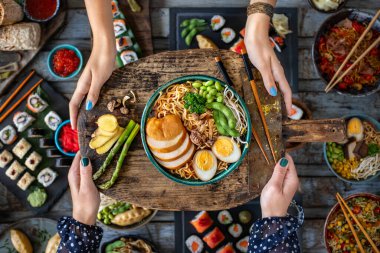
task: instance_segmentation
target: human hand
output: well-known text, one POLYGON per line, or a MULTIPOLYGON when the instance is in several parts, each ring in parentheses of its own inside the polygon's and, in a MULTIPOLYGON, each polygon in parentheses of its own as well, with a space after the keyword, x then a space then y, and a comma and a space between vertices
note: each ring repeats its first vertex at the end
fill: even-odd
MULTIPOLYGON (((77 120, 79 108, 85 96, 87 95, 86 106, 86 110, 91 110, 94 106, 97 103, 100 91, 103 85, 110 77, 115 66, 116 49, 114 44, 107 47, 107 43, 97 43, 96 45, 94 41, 94 46, 91 54, 86 66, 83 71, 78 81, 77 86, 71 100, 69 104, 71 125, 73 129, 77 129, 77 120)), ((114 43, 114 40, 111 41, 114 43)))
POLYGON ((283 94, 288 115, 291 115, 292 99, 292 92, 286 77, 282 66, 270 44, 269 36, 270 18, 266 14, 260 13, 251 14, 247 19, 246 26, 246 34, 244 40, 248 55, 253 64, 260 72, 266 89, 271 96, 277 96, 277 89, 275 81, 278 83, 279 87, 283 94))
POLYGON ((99 208, 100 202, 100 196, 98 190, 93 181, 92 176, 92 166, 90 163, 89 159, 85 157, 81 157, 80 153, 78 152, 75 157, 72 164, 69 172, 68 177, 71 193, 73 205, 73 218, 78 221, 84 224, 91 225, 95 225, 96 221, 97 213, 99 208))
POLYGON ((289 206, 298 188, 299 182, 296 169, 293 161, 290 155, 286 154, 286 156, 279 161, 276 165, 274 169, 273 174, 271 178, 265 186, 261 194, 260 201, 262 212, 262 217, 282 217, 286 215, 289 206))

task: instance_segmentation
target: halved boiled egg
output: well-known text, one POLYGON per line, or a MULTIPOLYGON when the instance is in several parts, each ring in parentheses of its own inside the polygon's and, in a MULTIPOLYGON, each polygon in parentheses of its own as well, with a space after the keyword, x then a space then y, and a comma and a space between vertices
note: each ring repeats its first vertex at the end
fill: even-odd
POLYGON ((219 136, 215 142, 212 147, 212 150, 216 157, 221 161, 228 163, 233 163, 237 161, 238 161, 241 156, 241 150, 237 144, 232 138, 224 136, 219 136))
POLYGON ((195 153, 195 154, 193 158, 193 162, 192 165, 196 174, 200 180, 204 181, 208 181, 213 178, 216 173, 217 169, 217 160, 214 154, 209 150, 200 150, 195 153))

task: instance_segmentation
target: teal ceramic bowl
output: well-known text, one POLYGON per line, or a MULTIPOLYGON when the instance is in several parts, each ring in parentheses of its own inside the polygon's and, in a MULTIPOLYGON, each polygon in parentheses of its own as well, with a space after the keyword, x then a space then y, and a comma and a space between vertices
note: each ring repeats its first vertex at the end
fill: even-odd
POLYGON ((60 80, 66 80, 70 79, 74 77, 81 71, 83 64, 83 57, 79 49, 76 47, 72 45, 68 44, 63 44, 61 45, 60 45, 51 50, 48 56, 47 60, 47 64, 49 72, 52 76, 60 80), (54 72, 53 63, 53 58, 55 53, 61 49, 68 49, 74 51, 75 53, 79 59, 79 65, 77 69, 69 75, 65 77, 61 76, 54 72))
MULTIPOLYGON (((379 177, 380 173, 378 171, 375 175, 362 180, 353 180, 347 179, 343 177, 332 168, 332 166, 328 160, 327 153, 327 145, 325 142, 323 145, 323 154, 325 161, 332 173, 340 179, 346 182, 354 184, 360 184, 368 182, 374 180, 379 177)), ((380 123, 369 115, 361 114, 350 114, 342 117, 347 120, 351 118, 356 117, 364 121, 366 121, 370 123, 375 127, 377 131, 380 131, 380 123)))
POLYGON ((229 165, 228 169, 215 175, 211 180, 205 182, 200 180, 189 179, 189 180, 181 178, 169 172, 156 161, 147 144, 146 137, 146 126, 147 120, 152 114, 152 110, 156 101, 159 97, 161 92, 162 92, 171 85, 176 84, 185 83, 186 81, 199 80, 206 81, 210 80, 219 81, 222 85, 226 86, 228 85, 216 78, 204 75, 191 75, 189 76, 185 76, 172 80, 165 84, 161 86, 156 90, 147 103, 144 109, 141 121, 141 136, 144 149, 149 159, 158 171, 165 176, 175 182, 191 186, 199 186, 211 184, 215 183, 221 180, 227 176, 233 171, 239 167, 242 162, 248 151, 251 140, 251 130, 252 128, 250 115, 247 107, 244 101, 233 88, 229 87, 236 97, 241 105, 247 116, 248 127, 246 135, 244 139, 248 144, 242 147, 242 155, 238 161, 229 165))
POLYGON ((76 154, 77 153, 69 152, 64 151, 63 147, 62 147, 60 142, 59 139, 61 133, 62 127, 66 125, 71 124, 70 120, 66 120, 60 124, 55 132, 54 137, 54 141, 57 148, 61 153, 65 155, 70 157, 74 157, 76 154))

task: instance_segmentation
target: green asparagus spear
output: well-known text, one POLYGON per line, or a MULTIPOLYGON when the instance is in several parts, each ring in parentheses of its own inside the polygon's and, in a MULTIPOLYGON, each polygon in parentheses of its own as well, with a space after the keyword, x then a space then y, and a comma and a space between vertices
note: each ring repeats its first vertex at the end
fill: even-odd
POLYGON ((128 0, 128 3, 133 13, 134 12, 141 12, 141 7, 137 2, 136 0, 128 0))
POLYGON ((110 188, 116 181, 118 177, 124 161, 127 154, 128 150, 132 143, 132 142, 139 131, 140 129, 140 125, 138 124, 136 124, 133 129, 128 138, 124 144, 122 151, 119 158, 117 162, 116 168, 114 171, 112 176, 110 180, 98 186, 101 189, 105 190, 110 188))
POLYGON ((127 126, 120 137, 119 138, 117 142, 111 150, 108 155, 106 159, 102 165, 99 169, 93 176, 93 180, 97 180, 105 171, 107 167, 111 162, 113 159, 113 158, 120 149, 132 131, 134 127, 136 124, 132 119, 128 124, 127 126))

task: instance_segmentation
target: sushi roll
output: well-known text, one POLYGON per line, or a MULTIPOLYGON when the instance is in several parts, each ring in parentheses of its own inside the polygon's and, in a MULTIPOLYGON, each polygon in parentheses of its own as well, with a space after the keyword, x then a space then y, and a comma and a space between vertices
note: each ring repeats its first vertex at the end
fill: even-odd
POLYGON ((230 225, 228 229, 229 233, 235 238, 237 238, 242 234, 243 230, 241 225, 237 223, 230 225))
POLYGON ((217 31, 222 28, 225 24, 226 21, 224 17, 220 15, 214 15, 211 19, 211 27, 213 31, 217 31))
POLYGON ((4 168, 12 161, 13 157, 12 153, 8 152, 10 151, 4 150, 0 155, 0 168, 4 168))
POLYGON ((125 21, 122 19, 114 19, 113 21, 115 37, 118 37, 124 33, 128 31, 125 21))
POLYGON ((132 39, 128 36, 123 36, 119 38, 116 38, 116 48, 118 52, 122 52, 125 49, 132 47, 133 45, 132 39))
POLYGON ((244 253, 248 252, 249 238, 249 236, 246 236, 244 237, 236 243, 236 248, 240 251, 244 253))
POLYGON ((188 249, 191 253, 201 253, 203 251, 204 245, 202 241, 199 237, 195 235, 191 235, 186 241, 185 243, 188 249))
POLYGON ((221 34, 222 41, 226 43, 227 44, 231 42, 235 39, 236 35, 235 31, 231 28, 230 28, 227 27, 222 29, 221 34))
POLYGON ((236 252, 233 247, 231 243, 229 243, 227 244, 215 252, 218 253, 236 253, 236 252))
POLYGON ((32 171, 34 171, 39 164, 42 160, 42 157, 37 152, 33 151, 28 157, 25 162, 25 166, 31 170, 32 171))
POLYGON ((16 112, 13 118, 14 125, 17 127, 18 132, 24 132, 28 127, 32 125, 32 124, 35 120, 35 118, 30 115, 26 112, 16 112))
POLYGON ((43 129, 35 128, 33 128, 28 130, 28 137, 31 138, 38 138, 43 137, 46 133, 47 132, 43 129))
POLYGON ((26 139, 22 138, 13 148, 12 151, 18 158, 23 159, 26 154, 31 148, 32 147, 31 145, 26 139))
POLYGON ((46 156, 50 158, 54 158, 61 157, 61 155, 60 151, 59 151, 56 149, 48 149, 46 152, 46 156))
POLYGON ((55 131, 59 125, 62 121, 58 114, 56 112, 52 111, 51 111, 45 116, 44 120, 46 124, 51 130, 55 131))
POLYGON ((0 131, 0 139, 3 144, 9 145, 13 144, 16 140, 17 138, 17 134, 15 129, 10 125, 9 125, 5 127, 0 131))
POLYGON ((51 169, 50 168, 46 168, 42 170, 41 170, 38 175, 37 178, 39 183, 41 183, 44 187, 48 187, 49 186, 53 183, 57 176, 57 173, 51 169))
POLYGON ((35 113, 39 113, 43 111, 47 108, 48 104, 37 94, 33 94, 29 96, 27 102, 27 108, 31 111, 35 113))
POLYGON ((215 227, 214 229, 205 236, 204 235, 203 239, 210 248, 213 249, 217 247, 225 238, 224 234, 222 233, 218 227, 215 227))
POLYGON ((213 221, 209 215, 206 211, 201 211, 203 212, 200 212, 195 216, 193 220, 190 221, 190 222, 194 227, 198 233, 202 233, 208 229, 213 223, 213 221))
POLYGON ((112 1, 111 3, 112 9, 113 18, 115 18, 119 16, 120 14, 119 8, 117 3, 116 1, 112 1))
POLYGON ((39 139, 39 144, 40 148, 47 148, 54 147, 55 145, 54 140, 52 139, 39 139))
POLYGON ((233 220, 233 219, 229 211, 225 210, 218 212, 218 217, 217 217, 220 224, 227 225, 231 224, 233 220))
POLYGON ((300 120, 302 118, 303 114, 304 113, 302 109, 297 106, 293 104, 292 103, 291 114, 289 116, 290 119, 295 120, 300 120))
POLYGON ((34 180, 35 182, 35 177, 33 176, 28 172, 26 172, 20 179, 17 184, 17 186, 21 189, 25 191, 30 185, 34 180))
POLYGON ((19 175, 25 170, 25 167, 21 165, 18 161, 14 161, 6 171, 5 175, 6 174, 11 180, 16 180, 19 175))
POLYGON ((130 63, 138 60, 138 56, 135 51, 130 50, 126 50, 122 52, 121 51, 120 58, 122 61, 124 65, 126 65, 130 63))

